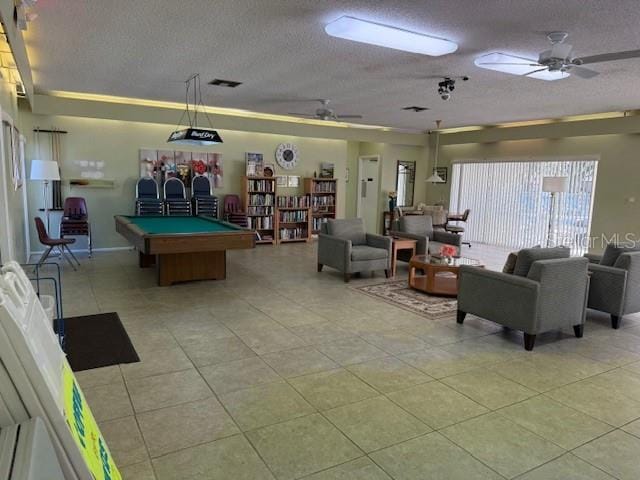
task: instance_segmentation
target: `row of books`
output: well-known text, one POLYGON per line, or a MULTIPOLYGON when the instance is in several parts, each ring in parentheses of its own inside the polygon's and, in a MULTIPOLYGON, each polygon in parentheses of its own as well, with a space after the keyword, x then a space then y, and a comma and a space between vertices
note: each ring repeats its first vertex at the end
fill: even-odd
POLYGON ((274 194, 251 194, 249 198, 250 205, 259 206, 270 206, 274 204, 274 194))
POLYGON ((274 192, 275 180, 248 180, 248 186, 250 191, 269 192, 274 192))
POLYGON ((317 231, 321 229, 322 224, 327 222, 327 218, 324 218, 320 217, 318 218, 313 218, 313 227, 312 227, 314 231, 317 231))
POLYGON ((274 228, 273 221, 273 217, 270 216, 266 217, 247 217, 248 223, 248 227, 251 229, 261 230, 272 229, 274 228))
POLYGON ((308 219, 308 215, 307 210, 299 210, 295 211, 281 211, 278 219, 282 222, 306 222, 308 219))
POLYGON ((281 240, 307 239, 308 235, 306 228, 284 228, 279 230, 280 241, 281 240))
POLYGON ((336 191, 336 182, 332 181, 317 181, 315 184, 315 192, 318 193, 335 193, 336 191))
POLYGON ((335 205, 335 197, 333 196, 322 196, 320 197, 313 197, 312 201, 312 205, 315 209, 315 207, 327 206, 331 206, 335 205))
POLYGON ((263 206, 250 206, 252 207, 248 207, 247 215, 273 215, 273 207, 269 206, 261 207, 263 206))
POLYGON ((309 198, 308 194, 303 196, 277 196, 277 206, 281 208, 309 208, 309 198))

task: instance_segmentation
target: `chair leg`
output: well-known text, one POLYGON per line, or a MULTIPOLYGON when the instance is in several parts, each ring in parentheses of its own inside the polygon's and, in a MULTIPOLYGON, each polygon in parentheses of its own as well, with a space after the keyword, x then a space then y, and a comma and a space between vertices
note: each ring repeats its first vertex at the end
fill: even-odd
POLYGON ((88 224, 88 247, 89 251, 88 254, 89 258, 92 258, 92 243, 91 226, 92 225, 88 224))
POLYGON ((533 350, 535 342, 536 336, 537 335, 533 334, 524 333, 524 346, 525 350, 529 351, 533 350))
POLYGON ((345 273, 344 276, 344 282, 346 283, 350 282, 351 276, 351 274, 347 273, 345 273))
POLYGON ((385 269, 385 276, 387 279, 391 278, 391 271, 389 269, 385 269))
POLYGON ((323 264, 319 263, 317 265, 317 270, 318 272, 322 272, 323 266, 323 264))
POLYGON ((621 316, 611 315, 611 324, 613 329, 619 329, 621 321, 621 316))
POLYGON ((36 268, 43 264, 46 260, 51 252, 52 252, 53 248, 51 245, 50 248, 49 246, 45 252, 44 251, 40 258, 36 264, 36 268))
POLYGON ((65 254, 64 250, 64 246, 58 246, 58 250, 59 250, 61 256, 67 261, 74 271, 76 270, 76 268, 69 257, 65 254))
POLYGON ((574 333, 577 338, 581 338, 583 337, 584 329, 584 324, 580 324, 578 325, 574 325, 573 327, 574 333))
POLYGON ((463 311, 459 310, 457 310, 457 315, 456 320, 458 324, 463 324, 465 318, 467 313, 463 311))
POLYGON ((69 254, 75 261, 78 266, 80 266, 80 262, 78 260, 67 245, 64 245, 63 248, 66 249, 69 254))

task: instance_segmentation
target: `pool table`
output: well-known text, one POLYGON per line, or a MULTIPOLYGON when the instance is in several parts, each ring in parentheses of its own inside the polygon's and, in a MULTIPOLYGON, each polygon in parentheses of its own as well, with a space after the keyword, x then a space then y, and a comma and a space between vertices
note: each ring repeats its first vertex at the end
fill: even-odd
POLYGON ((168 286, 174 283, 195 280, 226 279, 226 250, 255 248, 255 232, 244 229, 236 225, 209 217, 199 216, 195 217, 161 216, 115 216, 116 231, 126 238, 139 252, 139 267, 150 267, 157 263, 159 286, 168 286))

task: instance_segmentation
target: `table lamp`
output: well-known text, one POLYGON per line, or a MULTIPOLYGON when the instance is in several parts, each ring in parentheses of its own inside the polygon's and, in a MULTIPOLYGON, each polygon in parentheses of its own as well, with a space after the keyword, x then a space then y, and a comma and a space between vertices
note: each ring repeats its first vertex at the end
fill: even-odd
POLYGON ((32 160, 31 164, 30 179, 35 180, 43 181, 43 194, 44 206, 47 228, 47 232, 49 232, 49 207, 48 190, 49 182, 52 181, 60 180, 59 166, 56 161, 36 160, 32 160))
POLYGON ((549 176, 547 177, 543 177, 542 190, 544 192, 551 193, 551 200, 549 216, 547 247, 550 247, 552 243, 552 234, 555 217, 556 197, 558 193, 569 192, 569 177, 561 176, 549 176))

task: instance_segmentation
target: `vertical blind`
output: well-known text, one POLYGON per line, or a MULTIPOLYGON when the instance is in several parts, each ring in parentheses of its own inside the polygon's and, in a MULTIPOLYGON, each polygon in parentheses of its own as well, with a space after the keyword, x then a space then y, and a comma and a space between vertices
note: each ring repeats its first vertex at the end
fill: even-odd
POLYGON ((483 162, 479 163, 458 163, 453 165, 450 212, 461 212, 468 208, 472 211, 465 226, 465 239, 469 241, 513 248, 523 248, 539 245, 546 246, 551 219, 554 244, 569 246, 574 254, 581 254, 587 251, 591 221, 593 193, 597 171, 597 161, 591 160, 576 161, 483 162), (551 194, 542 191, 542 183, 545 176, 564 176, 569 178, 569 192, 556 194, 556 202, 553 215, 551 194))

